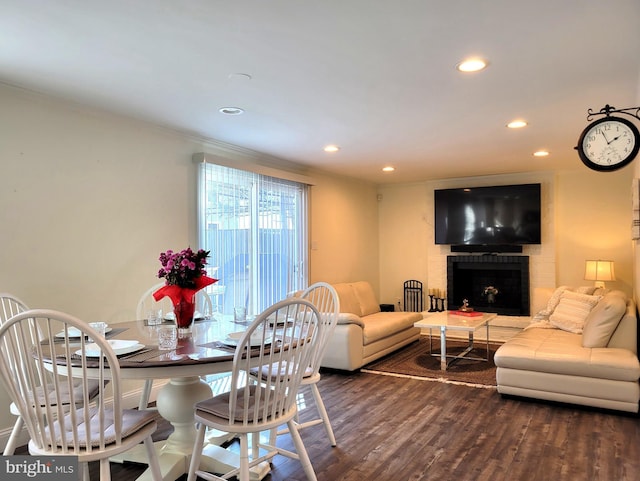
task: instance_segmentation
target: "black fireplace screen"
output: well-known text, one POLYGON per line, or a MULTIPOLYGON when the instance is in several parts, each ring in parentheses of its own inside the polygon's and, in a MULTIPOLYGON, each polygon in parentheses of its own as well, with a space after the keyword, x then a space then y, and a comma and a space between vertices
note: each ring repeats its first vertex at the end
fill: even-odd
POLYGON ((529 256, 475 255, 463 256, 447 256, 447 301, 448 309, 456 309, 462 306, 464 298, 469 301, 469 306, 479 311, 496 313, 504 315, 523 316, 530 316, 529 256))
POLYGON ((415 280, 409 280, 404 282, 404 311, 409 312, 419 312, 423 311, 423 285, 421 281, 415 280))

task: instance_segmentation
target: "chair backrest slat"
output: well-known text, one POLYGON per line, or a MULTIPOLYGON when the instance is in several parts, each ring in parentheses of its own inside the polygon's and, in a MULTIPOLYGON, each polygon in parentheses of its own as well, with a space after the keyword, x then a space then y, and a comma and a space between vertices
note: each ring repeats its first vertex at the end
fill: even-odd
POLYGON ((297 392, 306 368, 311 362, 320 338, 320 315, 317 309, 310 301, 298 298, 289 298, 274 305, 262 312, 253 322, 240 339, 234 355, 232 381, 229 403, 229 418, 248 426, 281 416, 295 407, 297 392), (265 375, 256 377, 257 372, 265 375))
POLYGON ((316 351, 312 359, 310 366, 311 370, 314 374, 318 372, 321 366, 321 362, 328 346, 328 342, 334 331, 337 324, 340 308, 339 297, 334 287, 325 282, 317 282, 310 286, 302 293, 301 298, 311 301, 317 309, 320 315, 321 329, 319 344, 320 346, 316 351))

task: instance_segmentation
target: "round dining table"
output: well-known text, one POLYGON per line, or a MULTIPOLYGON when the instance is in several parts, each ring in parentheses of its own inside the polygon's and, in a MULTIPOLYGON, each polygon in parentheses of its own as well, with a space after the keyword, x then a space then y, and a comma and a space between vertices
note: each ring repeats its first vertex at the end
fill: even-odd
MULTIPOLYGON (((111 324, 107 339, 137 341, 140 349, 119 356, 121 379, 152 380, 169 379, 159 390, 156 403, 159 414, 173 425, 174 430, 167 439, 156 443, 163 480, 173 481, 188 472, 189 465, 196 435, 194 416, 194 404, 213 395, 211 386, 201 377, 214 374, 231 372, 234 353, 233 343, 225 341, 230 333, 247 330, 248 324, 219 319, 206 319, 193 323, 189 333, 179 334, 176 349, 161 351, 158 347, 158 329, 172 324, 168 322, 152 326, 141 320, 111 324)), ((206 438, 210 441, 205 446, 200 466, 203 470, 218 473, 228 472, 238 466, 238 455, 215 444, 229 440, 227 433, 214 433, 206 438)), ((117 462, 131 461, 146 464, 147 458, 146 453, 141 446, 111 460, 117 462)), ((252 469, 251 480, 260 480, 270 472, 269 463, 264 462, 252 469)), ((137 479, 141 481, 151 480, 151 474, 149 468, 137 479)))

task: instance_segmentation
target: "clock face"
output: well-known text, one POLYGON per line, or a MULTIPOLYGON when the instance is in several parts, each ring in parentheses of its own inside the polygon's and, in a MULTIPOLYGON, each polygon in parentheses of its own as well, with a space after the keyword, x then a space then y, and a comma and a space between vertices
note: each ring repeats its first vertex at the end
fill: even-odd
POLYGON ((583 163, 594 170, 605 171, 615 170, 623 167, 633 160, 637 154, 640 147, 638 131, 634 124, 625 119, 614 117, 605 117, 588 126, 583 132, 576 148, 583 163))

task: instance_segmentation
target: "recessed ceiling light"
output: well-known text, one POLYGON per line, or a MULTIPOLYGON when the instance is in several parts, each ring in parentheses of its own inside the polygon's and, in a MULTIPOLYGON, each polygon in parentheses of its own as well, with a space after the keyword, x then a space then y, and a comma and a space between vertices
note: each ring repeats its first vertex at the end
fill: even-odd
POLYGON ((245 112, 242 108, 234 107, 224 107, 219 109, 219 112, 226 115, 239 115, 245 112))
POLYGON ((540 150, 533 153, 533 155, 537 157, 545 157, 549 155, 550 154, 548 151, 544 150, 540 150))
POLYGON ((476 72, 482 70, 487 67, 488 63, 487 61, 479 58, 471 58, 463 61, 459 63, 456 67, 458 71, 465 72, 476 72))
POLYGON ((528 125, 526 121, 522 120, 516 120, 509 122, 507 125, 508 128, 513 129, 517 129, 522 128, 528 125))
POLYGON ((336 145, 326 145, 323 150, 326 152, 330 152, 331 153, 339 151, 341 149, 336 145))
POLYGON ((395 171, 395 168, 392 166, 386 166, 381 169, 385 172, 391 172, 395 171))

